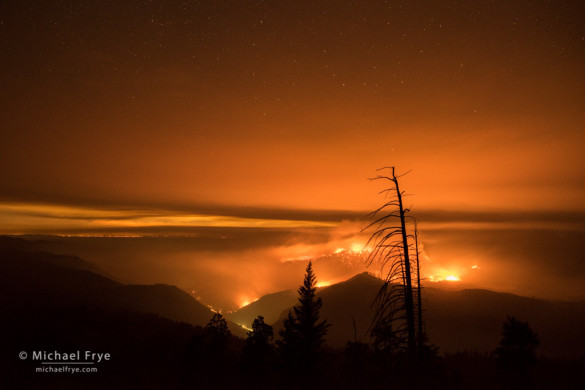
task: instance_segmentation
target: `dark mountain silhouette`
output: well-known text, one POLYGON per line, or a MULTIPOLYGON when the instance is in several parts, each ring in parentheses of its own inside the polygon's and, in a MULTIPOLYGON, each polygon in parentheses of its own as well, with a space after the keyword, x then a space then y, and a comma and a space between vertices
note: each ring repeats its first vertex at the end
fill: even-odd
POLYGON ((426 289, 428 334, 432 342, 449 351, 476 349, 480 351, 492 351, 501 337, 501 325, 508 315, 527 321, 534 330, 538 332, 541 342, 538 352, 547 356, 568 357, 583 357, 585 353, 585 335, 582 331, 585 327, 585 302, 571 302, 549 301, 509 294, 477 289, 457 291, 446 291, 429 288, 426 289))
MULTIPOLYGON (((253 302, 235 311, 226 314, 226 317, 238 324, 244 325, 249 328, 256 317, 260 315, 264 317, 266 323, 272 324, 277 322, 282 316, 284 312, 288 313, 288 309, 298 303, 298 292, 294 289, 289 289, 265 295, 253 302)), ((344 252, 337 254, 317 258, 316 264, 331 266, 341 258, 344 252)), ((294 267, 301 271, 305 269, 308 261, 289 261, 284 264, 288 267, 294 267)), ((356 253, 350 252, 344 258, 351 259, 344 262, 346 269, 353 266, 352 257, 356 253)), ((317 290, 322 291, 328 287, 318 287, 317 290)))
MULTIPOLYGON (((174 286, 158 284, 154 285, 125 285, 93 272, 91 264, 73 256, 56 255, 44 252, 9 250, 0 251, 0 304, 5 307, 25 308, 31 306, 45 305, 62 307, 74 305, 87 305, 100 307, 105 309, 128 310, 153 314, 173 320, 204 326, 214 313, 185 292, 174 286)), ((233 334, 244 337, 246 331, 231 321, 228 325, 233 334)))
MULTIPOLYGON (((22 251, 22 240, 0 237, 0 306, 4 312, 24 313, 42 308, 94 307, 104 311, 131 311, 154 314, 169 319, 196 325, 205 325, 213 315, 212 311, 178 288, 167 285, 124 285, 96 273, 92 264, 74 256, 58 255, 32 250, 22 251)), ((529 323, 541 340, 537 353, 550 356, 582 357, 585 353, 585 302, 569 302, 549 301, 478 289, 448 290, 429 287, 424 289, 425 320, 429 342, 438 345, 443 353, 468 350, 493 351, 500 340, 501 325, 508 315, 529 323)), ((317 294, 323 301, 321 317, 331 323, 326 341, 333 346, 344 346, 347 341, 354 339, 354 320, 355 324, 355 336, 363 341, 368 341, 367 333, 373 313, 371 302, 383 282, 365 272, 344 282, 320 289, 317 294)), ((275 335, 280 329, 279 321, 297 301, 296 290, 285 290, 265 297, 227 316, 231 320, 249 326, 258 315, 263 315, 267 322, 275 324, 275 335)), ((230 330, 235 334, 245 338, 245 331, 233 322, 229 322, 230 330)))
MULTIPOLYGON (((582 331, 585 327, 585 302, 566 302, 548 301, 508 294, 476 289, 448 291, 431 287, 423 289, 426 328, 430 343, 438 345, 442 351, 451 353, 467 350, 492 352, 500 340, 501 324, 509 314, 528 322, 539 335, 541 343, 538 351, 544 355, 563 357, 582 357, 585 353, 585 335, 582 331)), ((354 319, 356 326, 356 336, 363 341, 368 341, 367 331, 374 313, 371 302, 382 284, 381 280, 366 273, 362 273, 344 282, 324 288, 316 294, 324 300, 320 316, 332 324, 327 335, 327 342, 334 346, 343 346, 349 340, 354 338, 354 319)), ((282 328, 282 320, 288 312, 288 308, 280 313, 280 319, 274 326, 277 331, 282 328)))
POLYGON ((97 266, 74 255, 57 255, 45 250, 45 242, 41 240, 32 241, 14 237, 4 236, 0 236, 0 253, 7 259, 11 253, 17 255, 22 252, 31 254, 31 258, 35 252, 44 259, 43 261, 66 268, 90 271, 96 274, 112 279, 107 273, 97 266))
POLYGON ((322 289, 317 295, 323 299, 323 306, 321 312, 322 317, 332 324, 328 331, 327 338, 328 343, 334 345, 343 346, 349 340, 354 340, 353 316, 356 326, 356 336, 363 341, 369 341, 366 335, 375 311, 371 307, 372 301, 382 284, 381 280, 367 273, 363 273, 353 277, 348 280, 322 289))
POLYGON ((181 360, 186 346, 194 337, 203 333, 202 328, 174 321, 151 314, 87 304, 82 305, 50 306, 42 304, 32 304, 28 306, 2 308, 1 340, 0 363, 4 369, 0 384, 3 389, 86 389, 165 388, 157 383, 173 388, 181 388, 183 373, 192 369, 181 360), (29 359, 21 361, 18 357, 20 352, 47 351, 74 352, 79 350, 110 353, 112 359, 98 365, 98 375, 81 375, 45 374, 34 372, 41 365, 29 359))
MULTIPOLYGON (((260 364, 245 354, 243 340, 228 335, 220 338, 201 326, 209 322, 212 312, 177 287, 163 285, 143 286, 122 284, 92 272, 92 265, 73 256, 60 256, 37 250, 19 251, 17 247, 0 249, 0 364, 4 369, 0 382, 0 388, 15 389, 103 389, 147 388, 152 389, 231 388, 294 388, 283 373, 287 371, 276 355, 260 364), (19 358, 22 351, 74 352, 78 350, 111 353, 112 360, 98 365, 99 373, 80 375, 37 373, 40 362, 19 358)), ((550 302, 481 290, 446 291, 427 287, 425 294, 430 341, 440 346, 443 352, 462 350, 493 351, 498 345, 503 322, 509 314, 528 322, 537 333, 541 344, 537 352, 552 356, 583 356, 583 303, 550 302)), ((319 317, 332 323, 328 333, 328 344, 341 347, 354 338, 353 316, 357 328, 356 336, 367 342, 365 334, 373 313, 370 304, 382 281, 368 274, 360 274, 344 282, 319 290, 317 295, 324 302, 319 317)), ((319 374, 330 388, 383 388, 390 380, 398 384, 412 383, 413 373, 401 365, 389 368, 377 361, 375 353, 356 342, 352 349, 332 348, 319 374)), ((471 352, 445 356, 422 374, 417 388, 512 388, 506 384, 516 372, 502 373, 496 365, 496 359, 485 354, 471 352)), ((573 384, 583 382, 582 360, 539 358, 536 367, 515 388, 579 388, 573 384)), ((240 314, 249 315, 256 310, 268 311, 276 318, 296 301, 297 291, 291 290, 265 296, 240 314)))
POLYGON ((296 304, 298 300, 298 295, 297 290, 286 290, 266 295, 234 312, 226 314, 226 317, 232 321, 250 328, 253 322, 259 315, 264 317, 264 321, 269 324, 277 322, 282 311, 296 304))
MULTIPOLYGON (((207 331, 201 327, 209 321, 213 313, 186 293, 173 286, 161 285, 148 286, 124 285, 90 271, 92 265, 73 256, 63 256, 31 250, 27 251, 4 247, 0 252, 0 310, 2 317, 0 324, 0 364, 4 369, 0 384, 0 388, 15 389, 75 389, 178 388, 232 388, 238 377, 238 353, 244 341, 228 335, 226 349, 220 357, 223 365, 208 364, 206 358, 215 347, 207 331), (38 369, 45 366, 31 358, 33 351, 69 353, 77 351, 89 351, 111 354, 111 359, 95 366, 100 372, 91 374, 38 373, 38 369), (22 352, 28 352, 28 359, 20 358, 22 352), (225 378, 217 379, 220 371, 225 374, 225 378)), ((232 322, 231 327, 241 335, 245 332, 232 322)))

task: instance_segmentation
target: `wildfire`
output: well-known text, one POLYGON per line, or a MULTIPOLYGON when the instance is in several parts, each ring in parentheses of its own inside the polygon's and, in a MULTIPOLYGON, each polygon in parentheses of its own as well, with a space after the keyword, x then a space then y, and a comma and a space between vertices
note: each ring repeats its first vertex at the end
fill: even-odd
POLYGON ((451 272, 443 272, 439 274, 429 275, 428 278, 431 282, 439 282, 444 281, 453 282, 457 282, 461 281, 461 280, 460 276, 451 272))
POLYGON ((244 307, 256 301, 259 298, 251 298, 247 296, 241 296, 239 300, 240 304, 239 305, 240 308, 244 307))

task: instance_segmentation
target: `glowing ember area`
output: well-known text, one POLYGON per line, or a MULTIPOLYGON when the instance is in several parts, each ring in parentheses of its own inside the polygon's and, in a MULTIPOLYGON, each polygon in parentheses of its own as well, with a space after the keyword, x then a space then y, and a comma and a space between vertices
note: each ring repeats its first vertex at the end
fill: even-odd
POLYGON ((431 282, 461 282, 463 278, 468 283, 474 283, 481 268, 480 266, 476 264, 461 266, 452 263, 447 266, 450 268, 444 268, 439 266, 435 267, 431 266, 430 274, 427 276, 427 280, 431 282))
POLYGON ((352 244, 350 249, 349 250, 344 248, 337 248, 334 252, 334 254, 346 253, 351 254, 359 254, 365 252, 369 252, 372 250, 368 248, 366 248, 361 244, 352 244))
POLYGON ((238 323, 238 325, 247 331, 252 331, 254 330, 246 325, 247 324, 238 323))
POLYGON ((461 281, 461 279, 458 275, 451 272, 441 272, 443 273, 428 276, 428 280, 432 282, 440 282, 444 281, 455 282, 461 281))
POLYGON ((329 282, 318 282, 316 285, 316 287, 326 287, 331 285, 333 283, 329 282))
POLYGON ((240 300, 239 307, 241 308, 246 306, 256 301, 259 298, 250 298, 246 296, 244 296, 240 298, 240 300))

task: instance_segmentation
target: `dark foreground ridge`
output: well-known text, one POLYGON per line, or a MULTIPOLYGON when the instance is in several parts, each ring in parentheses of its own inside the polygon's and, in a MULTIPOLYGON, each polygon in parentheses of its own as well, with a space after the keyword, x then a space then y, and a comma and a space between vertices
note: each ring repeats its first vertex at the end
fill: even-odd
MULTIPOLYGON (((585 302, 571 302, 549 301, 478 289, 450 290, 428 287, 424 289, 426 327, 430 344, 438 345, 443 353, 455 353, 463 351, 474 351, 482 353, 492 352, 501 337, 501 324, 508 315, 515 316, 529 322, 537 330, 542 340, 539 349, 540 354, 552 357, 565 358, 582 358, 585 353, 585 302)), ((375 310, 371 305, 373 297, 383 284, 381 280, 367 273, 361 273, 346 281, 319 290, 316 295, 323 299, 322 317, 332 324, 326 336, 328 344, 335 347, 343 348, 348 340, 354 340, 354 332, 357 339, 366 342, 370 339, 367 333, 375 310)), ((249 327, 254 318, 261 315, 267 318, 280 318, 274 324, 275 329, 280 329, 288 311, 296 302, 291 302, 292 290, 286 290, 278 293, 268 295, 227 316, 249 327)))
MULTIPOLYGON (((547 302, 481 290, 447 291, 427 289, 428 331, 431 343, 439 347, 439 356, 430 356, 423 361, 414 361, 398 354, 386 355, 368 345, 369 339, 364 335, 369 316, 368 295, 377 288, 379 281, 364 273, 347 281, 318 291, 316 296, 324 302, 319 316, 329 323, 318 371, 309 374, 295 371, 282 359, 275 342, 278 334, 278 321, 270 333, 270 325, 256 321, 255 338, 246 343, 244 332, 233 323, 218 333, 210 310, 176 287, 163 285, 145 286, 125 285, 98 274, 92 265, 76 257, 24 250, 12 242, 0 249, 1 363, 3 370, 0 387, 8 389, 66 389, 139 388, 162 389, 253 388, 479 388, 571 388, 585 380, 583 340, 574 335, 571 326, 583 328, 583 313, 578 311, 579 304, 547 302), (539 355, 543 349, 563 351, 573 359, 550 358, 540 355, 538 360, 523 368, 503 367, 492 353, 468 351, 495 351, 500 340, 504 312, 528 321, 540 338, 539 355), (546 329, 539 317, 552 316, 558 328, 546 329), (478 348, 473 342, 476 334, 489 335, 478 348), (573 349, 566 350, 564 338, 573 339, 573 349), (73 373, 67 370, 84 368, 98 371, 73 373), (451 344, 453 339, 460 340, 461 346, 451 344), (47 372, 50 368, 64 372, 47 372), (520 306, 524 312, 514 312, 520 306), (444 350, 443 343, 452 347, 444 350)), ((271 301, 270 310, 283 312, 278 304, 271 301)), ((290 297, 285 294, 284 311, 290 307, 290 297)))

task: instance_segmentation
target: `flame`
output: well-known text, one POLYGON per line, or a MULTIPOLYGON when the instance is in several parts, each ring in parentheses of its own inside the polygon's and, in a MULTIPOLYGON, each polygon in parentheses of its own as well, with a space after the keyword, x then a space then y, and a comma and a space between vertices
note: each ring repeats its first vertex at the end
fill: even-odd
POLYGON ((429 275, 428 278, 431 282, 439 282, 443 281, 456 282, 461 281, 461 279, 459 275, 449 271, 445 271, 440 273, 432 275, 429 275))
POLYGON ((255 298, 251 298, 248 296, 241 296, 239 300, 239 307, 241 308, 246 306, 258 300, 258 298, 254 297, 255 298))
POLYGON ((319 282, 314 286, 319 287, 326 287, 331 285, 333 283, 329 282, 319 282))

